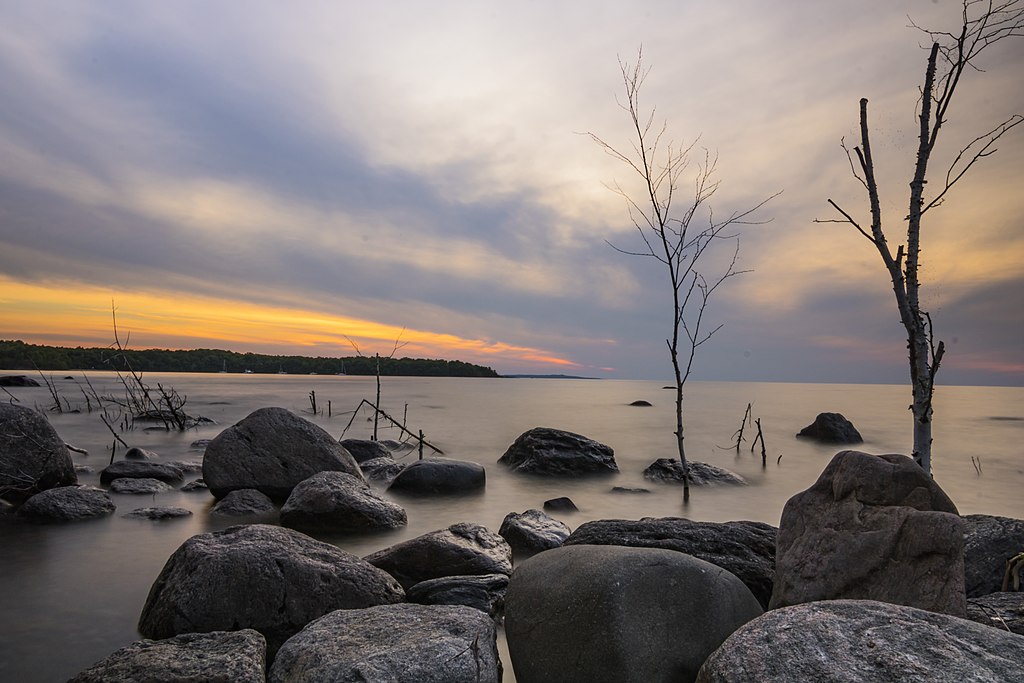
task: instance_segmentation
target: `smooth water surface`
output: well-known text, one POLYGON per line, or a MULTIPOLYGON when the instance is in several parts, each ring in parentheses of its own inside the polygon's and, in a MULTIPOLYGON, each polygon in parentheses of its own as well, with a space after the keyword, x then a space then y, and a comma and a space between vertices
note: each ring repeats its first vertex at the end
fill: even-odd
MULTIPOLYGON (((688 386, 685 422, 688 457, 731 469, 746 478, 750 486, 695 489, 685 509, 677 486, 645 482, 640 472, 657 457, 674 457, 673 394, 656 382, 544 379, 383 378, 382 407, 395 417, 407 414, 408 425, 444 450, 446 456, 479 462, 487 468, 487 491, 470 497, 394 498, 408 510, 409 526, 396 532, 356 537, 319 537, 359 556, 462 520, 480 523, 496 531, 507 512, 541 507, 544 500, 563 495, 573 498, 581 512, 559 517, 573 528, 590 519, 681 516, 704 521, 755 520, 777 525, 786 499, 811 485, 837 448, 794 438, 820 412, 841 412, 855 423, 867 442, 857 448, 870 452, 909 452, 911 433, 909 388, 901 386, 743 383, 693 383, 688 386), (585 480, 549 479, 511 474, 495 462, 520 433, 538 425, 574 431, 614 447, 620 475, 585 480), (769 455, 763 468, 759 449, 750 453, 751 428, 739 455, 729 447, 748 402, 762 425, 769 455), (651 493, 610 493, 611 486, 649 488, 651 493), (641 398, 654 407, 628 406, 641 398)), ((150 587, 171 553, 190 536, 248 520, 209 517, 210 494, 174 491, 153 496, 113 495, 118 511, 102 520, 47 526, 11 522, 0 525, 0 606, 0 681, 63 681, 138 637, 136 623, 150 587), (157 522, 122 518, 131 509, 156 505, 186 507, 195 513, 189 518, 157 522)), ((936 399, 934 475, 963 512, 1024 517, 1024 388, 940 387, 936 399)), ((197 439, 210 438, 259 407, 281 406, 303 415, 339 438, 361 398, 373 399, 376 381, 371 377, 152 373, 145 376, 146 383, 170 385, 188 397, 187 411, 218 422, 182 434, 136 429, 123 435, 127 443, 157 452, 163 460, 202 460, 203 450, 189 445, 197 439), (326 414, 310 414, 309 391, 326 414)), ((74 462, 96 468, 79 481, 98 486, 99 472, 109 461, 112 438, 96 412, 89 413, 75 373, 53 373, 58 391, 79 413, 47 414, 64 441, 89 452, 89 456, 73 453, 74 462)), ((46 409, 51 400, 45 388, 18 388, 9 390, 22 404, 46 409)), ((87 373, 100 395, 118 391, 117 379, 106 372, 87 373)), ((365 414, 355 418, 346 437, 369 438, 372 427, 365 414)), ((400 438, 395 430, 382 430, 379 438, 400 438)), ((505 681, 513 680, 510 664, 505 657, 505 681)))

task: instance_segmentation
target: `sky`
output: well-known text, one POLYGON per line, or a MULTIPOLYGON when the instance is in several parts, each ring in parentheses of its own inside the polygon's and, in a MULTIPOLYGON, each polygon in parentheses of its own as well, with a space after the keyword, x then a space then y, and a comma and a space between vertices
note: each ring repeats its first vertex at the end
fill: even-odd
MULTIPOLYGON (((639 48, 650 71, 640 96, 673 141, 694 147, 693 169, 706 149, 718 156, 715 216, 726 216, 781 192, 738 232, 741 276, 728 280, 709 303, 706 325, 722 327, 697 355, 693 378, 711 380, 903 383, 907 380, 906 339, 883 265, 872 245, 849 225, 814 222, 837 217, 826 202, 830 197, 867 224, 867 202, 839 142, 856 140, 859 99, 867 97, 889 242, 903 241, 926 37, 909 24, 956 30, 961 4, 947 0, 762 1, 358 2, 182 0, 164 3, 0 0, 0 338, 59 345, 106 346, 112 342, 111 307, 132 348, 221 348, 244 352, 337 356, 392 351, 400 338, 400 355, 456 359, 488 365, 501 373, 553 373, 610 378, 668 379, 672 304, 665 270, 649 259, 622 254, 641 245, 622 198, 607 187, 638 191, 629 169, 601 151, 586 132, 629 150, 619 60, 635 61, 639 48)), ((922 238, 922 299, 947 350, 938 383, 1024 386, 1024 130, 1016 130, 926 218, 922 238)), ((962 84, 933 160, 933 188, 960 147, 1024 107, 1023 38, 994 46, 962 84)))

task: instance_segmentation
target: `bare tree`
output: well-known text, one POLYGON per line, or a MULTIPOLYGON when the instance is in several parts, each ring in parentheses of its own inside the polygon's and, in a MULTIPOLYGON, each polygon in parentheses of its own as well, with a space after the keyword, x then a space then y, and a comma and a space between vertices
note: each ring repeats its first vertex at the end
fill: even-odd
MULTIPOLYGON (((378 435, 379 417, 383 411, 380 408, 381 384, 381 370, 380 365, 381 357, 380 353, 375 353, 376 400, 373 405, 374 409, 374 422, 372 440, 378 440, 378 435)), ((384 358, 393 359, 399 350, 409 343, 400 341, 405 332, 404 327, 395 340, 391 353, 384 358)), ((345 336, 345 338, 355 351, 357 356, 364 357, 360 348, 352 338, 345 336)), ((385 414, 385 417, 390 420, 393 419, 385 414)))
POLYGON ((853 174, 866 190, 870 212, 870 227, 866 228, 848 212, 831 199, 827 201, 843 218, 821 221, 849 223, 872 243, 879 253, 890 277, 901 321, 908 335, 909 364, 913 399, 913 458, 927 472, 931 472, 933 400, 936 376, 945 350, 943 342, 936 342, 931 317, 920 305, 920 240, 922 221, 928 211, 941 205, 949 192, 977 162, 996 151, 995 143, 1005 134, 1024 121, 1024 116, 1014 114, 961 147, 948 167, 933 196, 924 196, 929 164, 959 85, 967 72, 980 70, 975 62, 986 49, 1006 38, 1024 36, 1024 0, 963 0, 961 25, 956 33, 927 30, 912 24, 929 37, 930 47, 918 107, 919 130, 915 164, 910 186, 906 243, 898 246, 895 254, 890 250, 882 223, 881 202, 869 137, 868 99, 860 99, 860 144, 851 151, 843 142, 853 174))
POLYGON ((636 249, 625 249, 609 243, 615 250, 625 254, 653 259, 662 265, 671 292, 672 308, 670 335, 666 341, 674 373, 676 446, 683 473, 683 502, 689 499, 689 468, 684 447, 684 386, 691 374, 697 349, 704 344, 721 328, 720 324, 709 329, 705 316, 711 296, 727 280, 744 272, 738 269, 739 239, 734 229, 741 225, 763 222, 752 220, 752 215, 773 197, 768 198, 745 210, 732 212, 722 219, 715 215, 709 203, 721 183, 716 178, 717 155, 704 149, 697 163, 691 166, 690 158, 697 140, 687 146, 678 144, 667 137, 667 123, 655 124, 655 108, 645 111, 640 102, 642 86, 650 70, 644 66, 641 48, 634 65, 619 59, 626 101, 617 101, 630 123, 631 149, 622 152, 594 133, 587 133, 606 153, 623 163, 639 177, 642 191, 632 195, 617 183, 609 187, 626 200, 630 217, 643 243, 636 249), (734 244, 731 255, 713 276, 702 269, 717 245, 725 241, 734 244), (688 183, 692 191, 684 200, 676 201, 683 182, 688 183))

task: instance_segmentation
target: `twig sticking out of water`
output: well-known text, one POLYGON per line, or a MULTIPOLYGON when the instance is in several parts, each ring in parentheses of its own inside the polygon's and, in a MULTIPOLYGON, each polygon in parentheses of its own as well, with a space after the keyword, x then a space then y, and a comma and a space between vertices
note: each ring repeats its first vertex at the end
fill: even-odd
POLYGON ((971 456, 971 460, 974 467, 978 476, 980 476, 983 474, 980 457, 971 456))
POLYGON ((763 470, 766 466, 766 460, 767 456, 765 443, 762 430, 760 418, 756 418, 755 422, 757 429, 757 434, 754 439, 751 446, 751 452, 753 452, 755 446, 760 440, 761 448, 762 464, 763 470))

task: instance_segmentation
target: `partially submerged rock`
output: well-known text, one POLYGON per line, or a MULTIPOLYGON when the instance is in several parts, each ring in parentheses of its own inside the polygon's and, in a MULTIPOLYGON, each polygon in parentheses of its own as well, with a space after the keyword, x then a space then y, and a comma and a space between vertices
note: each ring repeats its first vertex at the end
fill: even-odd
POLYGON ((120 478, 112 480, 109 484, 109 489, 111 493, 140 495, 150 495, 173 490, 171 486, 164 482, 154 478, 120 478))
POLYGON ((391 482, 389 489, 401 493, 422 495, 475 493, 484 489, 486 484, 486 474, 484 469, 479 463, 443 458, 427 458, 414 461, 402 469, 391 482))
POLYGON ((151 460, 158 459, 159 455, 152 451, 137 447, 132 447, 126 452, 124 456, 126 460, 151 460))
POLYGON ((511 512, 506 515, 499 529, 499 533, 509 544, 516 555, 530 555, 561 546, 569 536, 571 532, 568 526, 539 510, 529 509, 522 513, 511 512))
POLYGON ((391 452, 384 444, 379 441, 359 439, 345 439, 340 441, 340 444, 350 453, 357 463, 361 464, 366 461, 381 457, 391 457, 391 452))
POLYGON ((193 512, 185 508, 170 506, 157 506, 151 507, 137 508, 122 516, 127 518, 144 519, 155 521, 163 521, 182 518, 192 516, 193 512))
POLYGON ((33 410, 15 404, 0 402, 0 498, 17 505, 43 490, 77 484, 77 477, 69 452, 64 442, 43 415, 33 410))
POLYGON ((407 466, 396 461, 391 456, 385 457, 376 458, 360 463, 360 468, 366 478, 375 481, 391 481, 407 466))
POLYGON ((519 436, 498 461, 517 472, 555 476, 575 476, 585 474, 609 474, 618 472, 613 449, 606 445, 577 434, 552 428, 538 427, 530 430, 519 436))
POLYGON ((393 529, 407 524, 406 510, 394 502, 385 499, 371 489, 363 479, 343 472, 321 472, 297 484, 281 509, 281 522, 284 526, 305 530, 326 530, 342 532, 360 532, 393 529))
POLYGON ((566 497, 559 497, 544 501, 543 508, 545 511, 558 512, 575 512, 579 511, 578 508, 570 498, 566 497))
POLYGON ((429 605, 464 605, 481 611, 495 618, 503 610, 505 592, 509 582, 508 574, 485 574, 442 577, 419 582, 411 587, 406 593, 410 602, 429 605))
POLYGON ((39 382, 32 378, 22 375, 5 375, 0 377, 0 387, 40 387, 39 382))
POLYGON ((824 443, 841 444, 858 444, 863 442, 863 438, 851 422, 840 413, 819 413, 813 423, 802 429, 796 436, 810 438, 824 443))
POLYGON ((112 463, 100 472, 100 482, 106 485, 117 479, 133 478, 140 479, 156 479, 171 484, 180 484, 183 480, 183 473, 180 468, 166 463, 153 462, 145 460, 123 460, 112 463))
POLYGON ((54 488, 43 491, 29 498, 17 511, 18 516, 24 519, 37 522, 57 522, 76 521, 107 516, 115 511, 116 506, 106 491, 93 487, 79 485, 54 488))
MULTIPOLYGON (((746 481, 739 475, 721 467, 698 461, 688 460, 687 463, 691 486, 697 486, 720 484, 746 485, 746 481)), ((670 458, 659 458, 649 465, 643 472, 643 476, 648 480, 670 483, 683 483, 684 471, 681 463, 678 459, 670 458)))
POLYGON ((257 516, 274 514, 277 510, 272 500, 264 494, 254 489, 238 489, 230 492, 210 509, 210 515, 225 516, 257 516))

